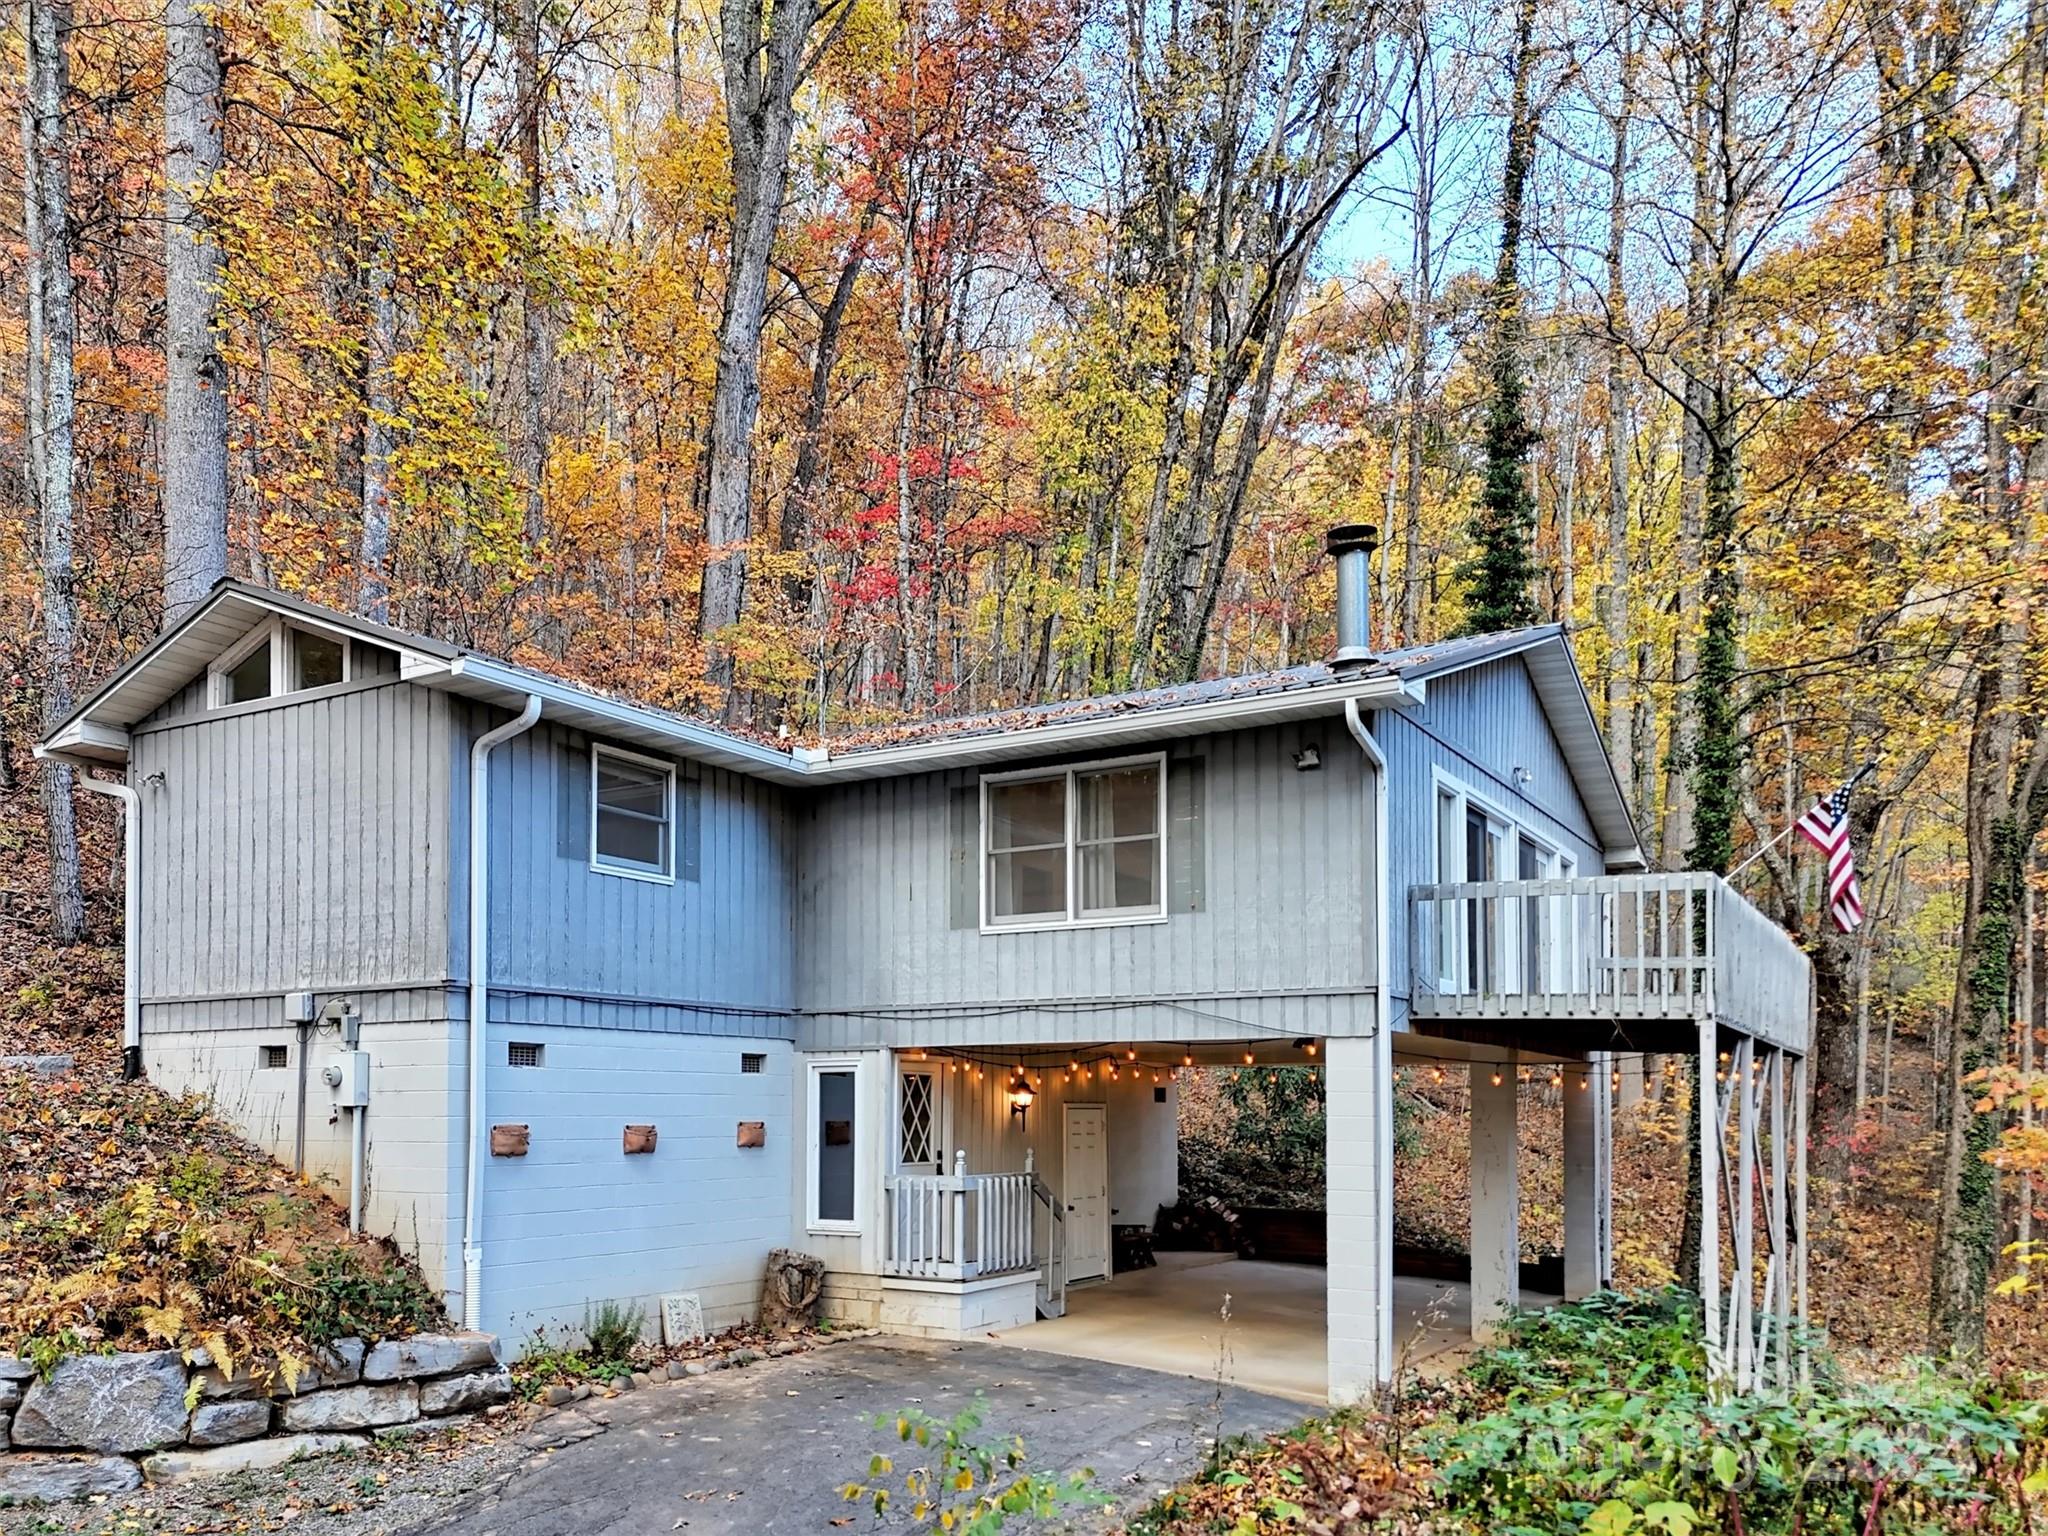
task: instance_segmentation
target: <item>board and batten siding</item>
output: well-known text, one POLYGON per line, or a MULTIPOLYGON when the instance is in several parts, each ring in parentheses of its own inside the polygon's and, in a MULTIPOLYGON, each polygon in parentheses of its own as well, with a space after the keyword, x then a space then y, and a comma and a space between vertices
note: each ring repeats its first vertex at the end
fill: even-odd
POLYGON ((1168 916, 1165 922, 988 933, 979 931, 979 773, 969 770, 872 780, 815 793, 800 808, 797 976, 801 1047, 820 1051, 877 1046, 1011 1045, 1103 1039, 1235 1039, 1268 1033, 1345 1034, 1371 1029, 1370 780, 1363 758, 1335 719, 1191 738, 1168 750, 1168 916), (1313 744, 1322 767, 1297 771, 1294 754, 1313 744), (1177 788, 1190 773, 1199 792, 1177 788))
MULTIPOLYGON (((793 847, 785 790, 768 783, 677 759, 676 878, 670 883, 630 878, 590 867, 590 737, 544 720, 496 749, 492 757, 492 1014, 495 1021, 788 1039, 794 1002, 793 847)), ((468 901, 466 877, 450 887, 454 973, 466 972, 468 901)), ((507 716, 464 703, 454 751, 466 768, 469 742, 507 716)), ((454 786, 454 819, 458 870, 467 870, 467 771, 454 786)))
POLYGON ((1440 771, 1506 811, 1519 823, 1572 856, 1582 876, 1603 872, 1603 851, 1522 659, 1511 657, 1431 680, 1423 706, 1377 712, 1372 725, 1389 762, 1390 987, 1394 1027, 1405 1028, 1410 966, 1408 889, 1437 881, 1435 788, 1440 771), (1530 775, 1526 784, 1515 782, 1518 766, 1530 775))
POLYGON ((280 1019, 284 992, 438 989, 449 973, 450 753, 453 737, 447 696, 406 684, 378 681, 342 684, 251 705, 147 720, 134 732, 130 776, 140 798, 142 949, 139 968, 145 1027, 229 1027, 280 1019), (174 1021, 162 1011, 181 1005, 174 1021))

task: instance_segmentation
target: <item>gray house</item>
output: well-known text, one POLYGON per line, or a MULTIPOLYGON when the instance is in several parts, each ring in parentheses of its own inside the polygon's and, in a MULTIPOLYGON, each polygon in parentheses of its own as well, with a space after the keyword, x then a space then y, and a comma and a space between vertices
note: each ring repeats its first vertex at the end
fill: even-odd
POLYGON ((91 694, 38 752, 125 777, 82 781, 126 801, 129 838, 129 1045, 154 1082, 201 1093, 274 1155, 343 1183, 368 1227, 399 1239, 470 1323, 510 1334, 579 1324, 589 1302, 693 1296, 714 1327, 749 1313, 768 1251, 797 1246, 826 1260, 828 1310, 845 1319, 944 1337, 1028 1327, 1114 1289, 1113 1229, 1146 1224, 1177 1192, 1176 1077, 1191 1064, 1315 1064, 1329 1103, 1325 1391, 1348 1402, 1389 1374, 1395 1338, 1391 1075, 1397 1061, 1453 1065, 1473 1083, 1471 1322, 1482 1333, 1517 1297, 1516 1107, 1525 1074, 1577 1084, 1566 1098, 1567 1293, 1607 1279, 1609 1052, 1695 1052, 1724 1086, 1705 1146, 1728 1174, 1707 1183, 1736 1263, 1712 1310, 1729 1371, 1763 1370, 1803 1294, 1802 1135, 1748 1129, 1798 1103, 1809 1016, 1807 963, 1786 937, 1710 876, 1648 874, 1564 635, 1549 627, 1373 656, 1365 650, 1363 542, 1339 534, 1341 651, 1331 664, 934 723, 850 745, 772 746, 434 640, 230 581, 91 694))

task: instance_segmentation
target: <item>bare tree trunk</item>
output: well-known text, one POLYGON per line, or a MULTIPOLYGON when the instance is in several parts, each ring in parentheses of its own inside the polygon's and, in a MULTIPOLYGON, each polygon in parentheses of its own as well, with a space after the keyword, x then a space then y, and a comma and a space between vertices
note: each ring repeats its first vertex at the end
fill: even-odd
MULTIPOLYGON (((29 364, 40 373, 41 439, 32 453, 39 490, 43 605, 43 716, 46 729, 60 724, 72 711, 76 623, 73 554, 73 431, 76 406, 74 364, 77 330, 71 266, 73 250, 65 112, 69 92, 68 45, 73 13, 69 0, 29 0, 28 105, 33 117, 31 176, 35 194, 30 224, 30 280, 40 297, 42 350, 29 364)), ((71 768, 49 763, 42 782, 51 869, 49 897, 53 937, 61 944, 77 943, 85 928, 71 768)))
POLYGON ((381 623, 389 619, 391 524, 390 493, 390 462, 393 449, 391 377, 390 373, 396 313, 381 252, 374 252, 363 275, 367 286, 362 386, 363 394, 360 467, 360 531, 357 609, 365 616, 381 623))
POLYGON ((195 605, 227 572, 228 456, 225 363, 220 354, 216 318, 222 254, 200 203, 222 165, 223 75, 219 34, 210 8, 190 0, 169 0, 166 12, 167 73, 164 100, 166 378, 165 382, 162 497, 165 523, 163 619, 167 627, 195 605))
MULTIPOLYGON (((543 299, 531 274, 535 264, 529 258, 521 295, 522 352, 519 472, 526 485, 525 536, 529 545, 538 545, 546 535, 543 484, 548 462, 544 414, 547 339, 545 333, 543 299)), ((530 239, 537 238, 542 216, 545 169, 541 158, 545 89, 540 75, 541 15, 539 0, 520 0, 514 55, 514 87, 518 113, 518 153, 523 189, 522 219, 530 239)))
POLYGON ((706 539, 710 547, 702 581, 698 632, 709 648, 709 680, 728 690, 727 713, 735 707, 732 657, 717 638, 740 618, 744 597, 752 501, 752 435, 759 408, 759 355, 770 259, 787 183, 789 151, 794 125, 793 93, 827 39, 812 40, 812 30, 829 17, 828 35, 847 15, 846 0, 801 0, 772 6, 764 0, 721 0, 719 47, 723 71, 734 206, 709 433, 706 539))

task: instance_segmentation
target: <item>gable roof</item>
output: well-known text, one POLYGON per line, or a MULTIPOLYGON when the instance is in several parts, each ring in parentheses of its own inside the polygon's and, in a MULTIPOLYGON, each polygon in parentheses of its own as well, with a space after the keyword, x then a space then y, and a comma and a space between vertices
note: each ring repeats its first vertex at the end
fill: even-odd
POLYGON ((315 604, 253 584, 228 580, 94 690, 42 744, 45 751, 77 760, 124 763, 132 730, 256 626, 276 617, 339 637, 361 638, 397 652, 403 679, 513 710, 538 694, 547 718, 610 738, 784 784, 825 784, 1047 756, 1058 752, 1129 747, 1216 729, 1239 729, 1331 715, 1353 699, 1363 708, 1404 708, 1422 701, 1431 678, 1519 656, 1559 743, 1610 863, 1642 862, 1636 833, 1564 632, 1555 624, 1386 652, 1359 666, 1338 670, 1323 663, 857 732, 816 746, 757 739, 707 721, 623 699, 574 681, 315 604))

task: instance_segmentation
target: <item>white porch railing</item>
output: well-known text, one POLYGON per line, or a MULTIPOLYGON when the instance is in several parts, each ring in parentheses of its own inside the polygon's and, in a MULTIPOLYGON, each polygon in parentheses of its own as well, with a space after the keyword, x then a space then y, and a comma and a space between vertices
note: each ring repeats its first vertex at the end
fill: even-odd
POLYGON ((1810 964, 1790 937, 1718 877, 1700 872, 1418 886, 1410 889, 1411 1007, 1416 1018, 1613 1019, 1719 1019, 1782 1047, 1803 1052, 1807 1045, 1810 964))
POLYGON ((1034 1175, 1027 1152, 1027 1167, 1021 1172, 969 1174, 961 1151, 950 1174, 895 1174, 884 1179, 886 1199, 884 1274, 912 1278, 961 1281, 1029 1270, 1034 1266, 1034 1175))

